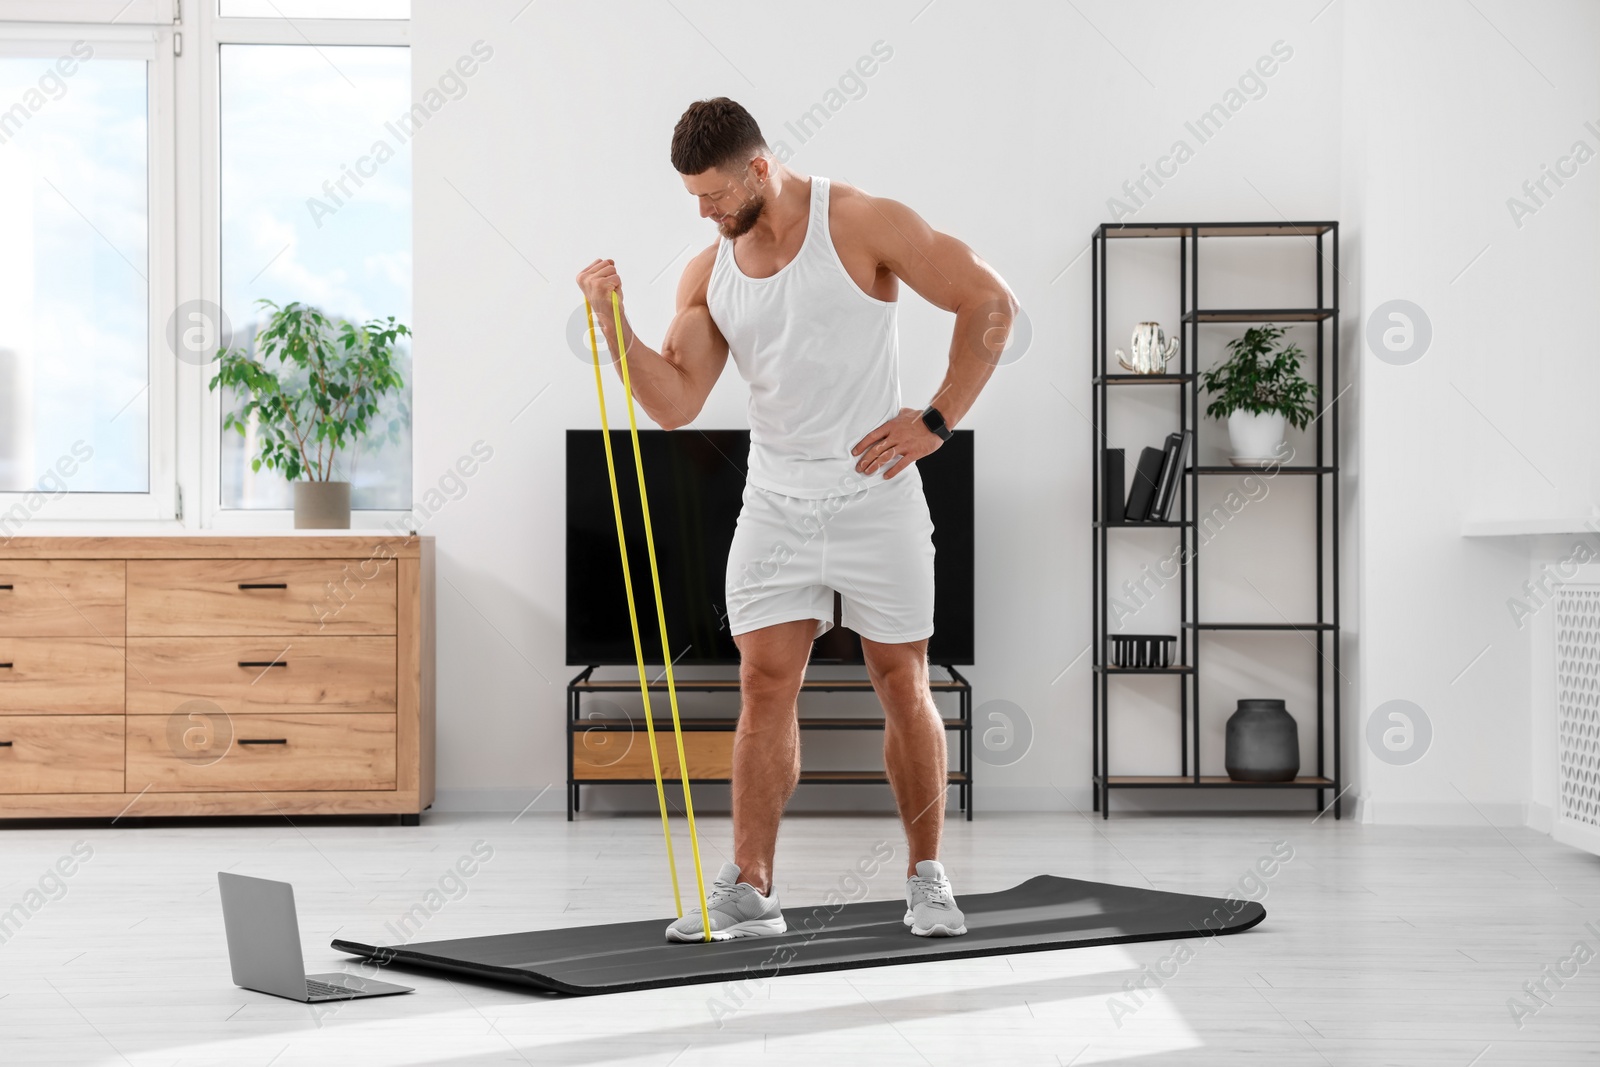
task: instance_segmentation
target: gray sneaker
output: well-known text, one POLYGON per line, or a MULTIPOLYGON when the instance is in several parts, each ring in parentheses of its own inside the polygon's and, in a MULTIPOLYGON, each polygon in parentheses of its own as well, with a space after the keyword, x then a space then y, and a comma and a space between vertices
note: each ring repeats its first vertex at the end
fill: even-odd
MULTIPOLYGON (((786 927, 775 888, 770 896, 762 896, 751 884, 739 882, 740 867, 724 862, 707 897, 713 940, 720 941, 734 938, 768 936, 786 933, 786 927)), ((697 899, 691 905, 684 916, 672 923, 666 930, 666 940, 680 942, 704 942, 704 930, 697 899)))
POLYGON ((903 921, 916 936, 958 936, 967 933, 963 914, 956 905, 950 883, 940 861, 925 860, 917 863, 916 872, 907 882, 907 910, 903 921))

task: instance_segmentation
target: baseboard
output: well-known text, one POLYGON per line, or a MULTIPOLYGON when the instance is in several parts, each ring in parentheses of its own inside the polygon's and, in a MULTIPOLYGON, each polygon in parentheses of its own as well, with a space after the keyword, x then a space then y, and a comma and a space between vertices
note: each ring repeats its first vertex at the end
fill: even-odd
POLYGON ((1569 846, 1600 856, 1600 828, 1576 824, 1569 820, 1555 824, 1552 831, 1552 839, 1569 846))
POLYGON ((459 788, 437 788, 432 810, 442 812, 499 813, 518 813, 526 810, 530 813, 565 812, 564 786, 558 783, 552 786, 537 788, 515 787, 459 788))
POLYGON ((1524 827, 1529 825, 1529 805, 1528 801, 1486 802, 1444 801, 1440 802, 1378 799, 1366 797, 1362 821, 1387 825, 1434 825, 1469 826, 1524 827))

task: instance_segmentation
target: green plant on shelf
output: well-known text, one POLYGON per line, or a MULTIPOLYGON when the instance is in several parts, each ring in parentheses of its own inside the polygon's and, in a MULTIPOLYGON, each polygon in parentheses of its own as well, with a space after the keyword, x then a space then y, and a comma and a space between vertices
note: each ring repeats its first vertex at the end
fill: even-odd
POLYGON ((1315 412, 1311 401, 1318 393, 1317 387, 1299 374, 1299 365, 1306 355, 1297 345, 1290 343, 1280 348, 1277 343, 1286 331, 1270 323, 1245 330, 1244 335, 1228 343, 1229 356, 1223 363, 1201 374, 1203 387, 1216 397, 1205 410, 1208 416, 1222 420, 1240 410, 1256 415, 1278 413, 1298 429, 1305 429, 1315 412))

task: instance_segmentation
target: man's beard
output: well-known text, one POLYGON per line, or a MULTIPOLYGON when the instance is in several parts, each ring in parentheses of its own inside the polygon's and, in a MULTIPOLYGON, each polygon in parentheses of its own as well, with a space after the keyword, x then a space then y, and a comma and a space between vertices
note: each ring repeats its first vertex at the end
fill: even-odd
POLYGON ((765 196, 756 196, 746 203, 737 211, 718 224, 718 229, 721 236, 730 240, 742 236, 751 230, 759 219, 764 209, 766 201, 765 196))

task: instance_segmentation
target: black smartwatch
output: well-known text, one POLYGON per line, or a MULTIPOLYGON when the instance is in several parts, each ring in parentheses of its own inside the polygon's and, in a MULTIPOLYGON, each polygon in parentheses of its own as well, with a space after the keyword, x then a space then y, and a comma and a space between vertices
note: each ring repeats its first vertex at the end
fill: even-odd
POLYGON ((926 428, 937 436, 943 441, 949 441, 951 433, 942 414, 935 408, 930 406, 921 414, 921 419, 926 428))

